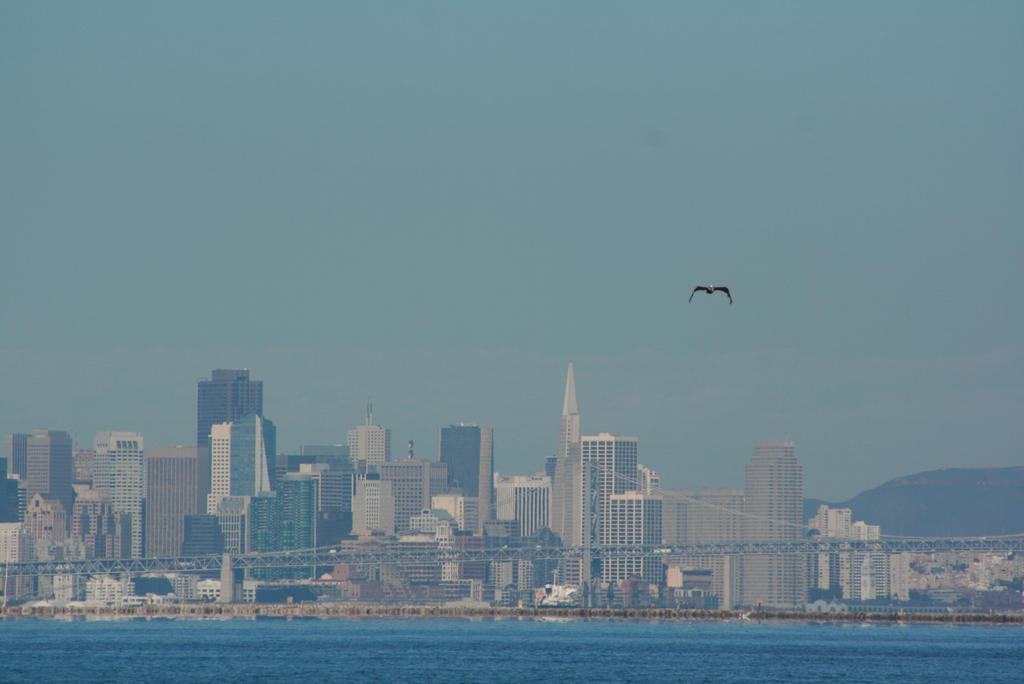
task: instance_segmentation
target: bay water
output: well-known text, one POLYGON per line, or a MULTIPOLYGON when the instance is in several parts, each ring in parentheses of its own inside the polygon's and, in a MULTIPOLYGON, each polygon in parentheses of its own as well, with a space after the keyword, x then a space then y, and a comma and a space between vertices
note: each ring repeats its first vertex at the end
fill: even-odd
POLYGON ((1024 681, 1024 630, 1021 626, 764 622, 674 622, 512 619, 491 620, 441 619, 74 620, 17 619, 0 622, 0 682, 270 682, 274 681, 501 682, 553 681, 564 682, 836 681, 849 682, 1024 681))

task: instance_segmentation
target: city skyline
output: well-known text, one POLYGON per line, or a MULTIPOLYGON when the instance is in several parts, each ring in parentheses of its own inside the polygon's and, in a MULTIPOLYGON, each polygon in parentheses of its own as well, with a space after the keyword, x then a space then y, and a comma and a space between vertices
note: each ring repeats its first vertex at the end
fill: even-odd
POLYGON ((940 467, 1017 465, 1024 434, 1024 321, 1011 294, 1024 290, 1024 203, 1021 7, 1018 3, 799 4, 742 8, 710 2, 635 6, 570 2, 544 8, 516 3, 425 8, 341 4, 288 8, 258 0, 248 3, 148 5, 115 2, 108 13, 14 1, 0 9, 0 89, 5 93, 0 144, 4 262, 0 280, 0 434, 66 429, 84 446, 99 430, 141 431, 151 445, 193 445, 195 382, 210 368, 252 368, 266 387, 265 411, 281 428, 281 448, 345 442, 345 431, 360 424, 367 396, 397 443, 433 444, 437 427, 461 421, 494 427, 498 468, 526 473, 553 451, 550 422, 567 362, 575 362, 584 432, 636 435, 647 466, 692 488, 740 486, 750 444, 767 438, 800 443, 807 495, 840 501, 889 479, 940 467), (735 304, 713 297, 687 298, 695 285, 728 284, 735 304))
MULTIPOLYGON (((510 459, 506 462, 499 460, 503 450, 500 444, 495 450, 495 462, 494 471, 506 475, 531 475, 544 472, 546 458, 557 456, 562 438, 557 427, 552 427, 549 414, 545 433, 537 441, 546 441, 553 444, 548 453, 531 458, 510 459)), ((742 455, 736 458, 737 468, 725 481, 713 481, 675 480, 672 468, 664 469, 656 465, 661 461, 658 454, 651 454, 646 447, 641 446, 646 464, 659 473, 664 481, 666 472, 670 474, 664 488, 709 489, 726 488, 742 484, 745 461, 742 455)), ((341 440, 294 439, 286 448, 278 448, 275 455, 298 455, 307 447, 316 447, 320 442, 329 445, 345 446, 352 434, 369 426, 386 434, 390 443, 391 426, 380 426, 372 422, 374 418, 372 408, 364 404, 364 421, 360 423, 353 423, 350 428, 338 430, 341 440)), ((570 360, 568 376, 564 381, 564 395, 562 403, 562 420, 561 433, 565 434, 567 423, 572 434, 579 438, 581 421, 576 396, 574 365, 570 360)), ((5 439, 21 436, 26 437, 33 431, 50 431, 67 432, 73 441, 75 450, 86 450, 91 448, 94 436, 105 431, 101 430, 93 433, 85 439, 69 430, 51 427, 35 428, 27 426, 20 426, 21 433, 16 432, 5 435, 5 439)), ((867 485, 856 491, 851 491, 845 496, 826 497, 814 492, 805 493, 807 497, 836 501, 845 500, 866 489, 883 484, 884 480, 880 479, 874 480, 869 479, 867 485)), ((170 447, 195 446, 171 440, 164 442, 154 442, 162 447, 170 447)), ((193 391, 192 425, 195 426, 195 416, 203 410, 195 408, 195 392, 193 391)), ((778 435, 762 435, 755 438, 751 443, 755 443, 770 438, 781 437, 778 435)), ((964 467, 977 464, 965 461, 961 463, 954 463, 944 467, 964 467)), ((435 441, 439 431, 444 429, 444 421, 433 429, 435 441)), ((617 437, 623 437, 623 432, 601 430, 617 437)), ((629 437, 644 445, 644 435, 629 437)), ((240 373, 244 371, 220 370, 212 373, 240 373)), ((198 375, 200 387, 210 382, 198 375)), ((435 460, 438 455, 430 451, 431 455, 427 460, 435 460)), ((263 380, 259 379, 252 382, 261 386, 261 395, 263 380)), ((249 368, 243 372, 248 383, 249 368)), ((135 430, 134 434, 145 435, 145 431, 135 430)), ((458 425, 472 425, 461 420, 458 425)), ((914 474, 907 472, 903 472, 895 476, 914 474)), ((313 434, 328 434, 321 430, 313 434)), ((397 460, 402 457, 393 457, 388 460, 397 460)), ((1019 465, 1013 461, 1007 465, 1019 465)), ((426 439, 419 443, 429 443, 426 439)), ((548 404, 555 405, 554 400, 548 404)), ((111 420, 103 423, 109 425, 111 420)))

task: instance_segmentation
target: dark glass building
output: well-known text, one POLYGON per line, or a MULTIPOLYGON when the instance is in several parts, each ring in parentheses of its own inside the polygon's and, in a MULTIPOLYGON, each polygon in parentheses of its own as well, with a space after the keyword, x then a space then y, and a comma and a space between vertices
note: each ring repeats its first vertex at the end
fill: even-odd
POLYGON ((249 370, 238 370, 218 369, 212 371, 210 380, 202 380, 198 383, 197 406, 197 447, 209 447, 210 428, 214 424, 233 422, 254 411, 262 415, 263 407, 263 382, 249 380, 249 370))
POLYGON ((184 538, 181 550, 181 555, 186 556, 217 554, 224 552, 224 539, 217 516, 206 514, 185 515, 184 522, 184 538))
POLYGON ((482 523, 488 520, 493 520, 493 430, 472 425, 461 424, 441 428, 439 438, 439 461, 446 464, 448 475, 448 484, 450 488, 461 490, 464 496, 478 497, 479 502, 479 520, 478 531, 482 531, 482 523))

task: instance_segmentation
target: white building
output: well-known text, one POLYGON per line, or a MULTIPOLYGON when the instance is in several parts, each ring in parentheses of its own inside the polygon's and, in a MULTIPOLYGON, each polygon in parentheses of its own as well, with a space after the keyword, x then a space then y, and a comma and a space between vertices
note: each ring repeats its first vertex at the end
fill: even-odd
MULTIPOLYGON (((598 519, 597 525, 591 527, 597 529, 596 538, 600 537, 599 529, 607 515, 607 508, 613 495, 636 490, 638 466, 638 440, 634 437, 627 437, 610 433, 601 433, 595 436, 582 436, 580 443, 582 466, 592 465, 596 470, 596 482, 591 484, 597 492, 596 514, 598 519)), ((581 505, 585 508, 580 514, 580 520, 584 527, 587 517, 585 513, 589 497, 581 496, 581 505)), ((660 543, 660 538, 654 543, 660 543)))
POLYGON ((524 537, 532 536, 537 530, 550 527, 551 478, 543 475, 517 476, 502 476, 496 472, 494 480, 496 495, 496 516, 498 520, 514 520, 520 522, 520 534, 524 537))
POLYGON ((636 491, 649 495, 656 495, 660 493, 660 475, 652 469, 641 464, 637 467, 637 480, 636 491))
POLYGON ((7 564, 29 562, 34 561, 33 543, 31 534, 23 523, 0 523, 0 561, 4 564, 0 587, 4 594, 4 601, 12 600, 16 601, 30 596, 32 589, 32 577, 18 576, 9 577, 7 573, 7 564))
POLYGON ((272 423, 255 412, 233 422, 212 425, 210 435, 211 465, 211 486, 207 504, 207 513, 216 514, 219 501, 226 496, 258 496, 272 492, 271 463, 274 457, 274 444, 268 444, 268 439, 273 440, 277 432, 272 423))
POLYGON ((132 584, 129 578, 116 579, 109 575, 93 576, 85 582, 85 599, 87 603, 97 605, 119 606, 124 604, 127 598, 134 596, 132 584))
POLYGON ((352 500, 353 518, 353 531, 359 531, 368 530, 381 532, 387 535, 395 535, 395 500, 392 481, 379 479, 369 479, 361 477, 356 480, 355 493, 352 500))
MULTIPOLYGON (((662 498, 633 491, 611 495, 601 527, 600 544, 608 546, 634 546, 660 544, 662 537, 662 498)), ((612 556, 602 561, 602 580, 614 583, 637 577, 652 583, 661 583, 662 564, 661 559, 643 555, 631 556, 612 556)))
POLYGON ((372 404, 367 407, 366 423, 348 431, 348 436, 347 440, 350 458, 355 466, 360 467, 360 461, 364 464, 363 468, 380 466, 390 459, 390 430, 374 424, 372 404))
POLYGON ((809 528, 817 530, 823 536, 841 539, 851 539, 851 508, 835 509, 823 504, 818 507, 817 514, 808 521, 809 528))
POLYGON ((135 559, 144 555, 144 535, 143 504, 146 490, 144 460, 145 453, 142 434, 135 432, 98 432, 95 438, 94 447, 95 452, 94 461, 93 487, 111 496, 114 513, 128 513, 131 520, 131 554, 135 559))

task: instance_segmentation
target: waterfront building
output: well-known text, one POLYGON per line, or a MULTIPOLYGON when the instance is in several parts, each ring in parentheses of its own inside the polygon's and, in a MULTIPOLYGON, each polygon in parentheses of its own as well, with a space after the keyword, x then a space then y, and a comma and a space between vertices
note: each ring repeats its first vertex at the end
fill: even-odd
POLYGON ((375 469, 390 459, 391 434, 390 430, 374 423, 372 404, 367 404, 366 423, 348 431, 348 444, 349 456, 352 463, 358 471, 365 472, 369 469, 375 469))
POLYGON ((211 428, 214 424, 231 423, 253 412, 263 414, 263 381, 249 380, 249 370, 218 369, 212 371, 210 380, 200 380, 197 387, 197 424, 196 441, 197 447, 210 447, 211 428))
MULTIPOLYGON (((663 538, 666 545, 733 543, 741 541, 743 530, 744 491, 740 489, 706 489, 695 493, 684 490, 663 490, 663 538)), ((678 554, 664 559, 682 572, 710 573, 710 588, 719 608, 730 609, 739 603, 739 557, 731 555, 678 554)))
MULTIPOLYGON (((662 537, 662 497, 645 494, 635 491, 611 494, 607 503, 605 516, 602 521, 600 543, 606 546, 638 546, 660 544, 662 537)), ((655 584, 662 583, 662 558, 652 558, 645 554, 614 556, 602 560, 601 580, 615 584, 625 580, 638 579, 655 584)))
MULTIPOLYGON (((0 562, 5 566, 11 563, 23 563, 32 562, 34 558, 32 537, 25 525, 19 521, 18 522, 0 523, 0 562)), ((22 575, 7 578, 5 571, 4 583, 0 588, 0 592, 4 592, 4 601, 16 601, 30 596, 32 592, 33 577, 22 575)))
POLYGON ((26 470, 25 487, 26 501, 36 494, 51 495, 59 499, 65 511, 71 510, 73 505, 72 470, 72 440, 69 434, 63 431, 35 430, 28 439, 26 445, 26 470))
POLYGON ((144 526, 145 474, 143 461, 145 453, 142 434, 135 432, 98 432, 95 438, 94 447, 95 452, 93 482, 96 489, 106 492, 112 499, 115 512, 129 514, 131 521, 131 556, 136 558, 144 556, 144 526))
POLYGON ((205 447, 149 447, 144 460, 146 488, 146 555, 150 557, 174 557, 180 555, 185 535, 185 517, 205 511, 210 475, 204 470, 209 463, 205 447))
MULTIPOLYGON (((743 542, 769 542, 796 541, 804 536, 802 467, 796 460, 794 442, 762 442, 755 445, 754 455, 746 468, 746 481, 743 532, 743 542)), ((788 608, 803 606, 806 601, 806 565, 804 557, 799 554, 778 554, 774 555, 749 555, 741 558, 741 601, 742 605, 788 608)))
POLYGON ((493 430, 463 423, 443 428, 439 431, 439 456, 438 461, 447 464, 448 488, 457 489, 465 496, 477 497, 479 504, 479 520, 476 532, 482 534, 482 523, 493 519, 493 470, 494 464, 493 441, 493 430))
POLYGON ((121 606, 127 598, 134 595, 131 581, 127 576, 117 580, 109 575, 102 575, 89 578, 85 584, 85 599, 87 603, 95 605, 121 606))
POLYGON ((525 537, 532 536, 538 529, 550 527, 550 511, 551 481, 549 477, 537 475, 525 476, 502 476, 496 473, 495 478, 496 508, 496 516, 498 520, 513 520, 519 523, 519 535, 525 537))

